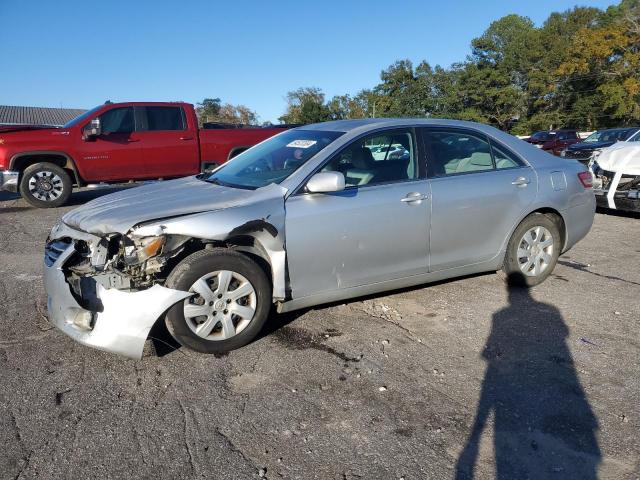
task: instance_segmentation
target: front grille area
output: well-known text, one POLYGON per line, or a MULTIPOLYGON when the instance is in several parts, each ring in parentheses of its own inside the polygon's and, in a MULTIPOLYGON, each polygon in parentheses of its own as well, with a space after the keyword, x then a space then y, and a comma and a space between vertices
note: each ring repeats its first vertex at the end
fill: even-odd
POLYGON ((58 240, 48 242, 45 248, 45 264, 49 267, 51 267, 62 253, 68 248, 71 243, 71 239, 69 238, 56 239, 58 240))
POLYGON ((592 150, 566 150, 565 153, 565 158, 580 159, 588 159, 592 156, 593 152, 592 150))

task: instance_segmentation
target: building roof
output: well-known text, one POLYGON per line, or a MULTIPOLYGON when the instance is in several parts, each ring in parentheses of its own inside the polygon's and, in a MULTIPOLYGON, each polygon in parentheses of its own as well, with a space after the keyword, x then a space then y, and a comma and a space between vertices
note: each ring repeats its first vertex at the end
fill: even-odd
POLYGON ((14 106, 0 105, 0 125, 36 125, 61 126, 87 110, 81 109, 53 108, 14 106))

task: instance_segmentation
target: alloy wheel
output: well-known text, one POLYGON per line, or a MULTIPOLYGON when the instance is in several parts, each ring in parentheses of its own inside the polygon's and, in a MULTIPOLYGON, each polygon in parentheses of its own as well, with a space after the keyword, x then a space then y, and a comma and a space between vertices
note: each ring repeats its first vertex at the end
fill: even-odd
POLYGON ((41 170, 32 175, 29 179, 28 184, 29 193, 38 200, 45 201, 53 201, 57 199, 62 195, 64 187, 63 182, 59 175, 53 172, 45 170, 41 170))

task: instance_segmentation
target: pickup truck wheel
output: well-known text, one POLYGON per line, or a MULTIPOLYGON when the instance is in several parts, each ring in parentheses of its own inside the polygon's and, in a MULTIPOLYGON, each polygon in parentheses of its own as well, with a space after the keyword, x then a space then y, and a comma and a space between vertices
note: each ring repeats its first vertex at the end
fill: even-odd
POLYGON ((224 353, 245 345, 258 335, 268 316, 271 304, 271 288, 269 280, 260 266, 243 254, 223 248, 200 251, 185 258, 167 277, 166 287, 191 292, 195 294, 170 308, 166 316, 167 327, 172 336, 183 346, 202 353, 224 353))
POLYGON ((19 190, 23 198, 31 205, 38 208, 48 208, 61 206, 67 201, 71 194, 72 188, 72 184, 71 179, 68 174, 63 168, 51 163, 37 163, 26 168, 23 173, 20 181, 19 190))
POLYGON ((544 281, 553 271, 558 259, 562 242, 558 225, 549 217, 540 213, 534 213, 525 218, 515 230, 508 244, 503 269, 509 283, 514 286, 534 286, 544 281))

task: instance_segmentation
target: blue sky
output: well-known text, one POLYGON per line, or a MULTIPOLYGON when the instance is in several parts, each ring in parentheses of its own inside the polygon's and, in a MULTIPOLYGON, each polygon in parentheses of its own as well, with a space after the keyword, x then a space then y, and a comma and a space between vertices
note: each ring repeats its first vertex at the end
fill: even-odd
MULTIPOLYGON (((150 1, 0 0, 0 104, 88 108, 105 101, 150 100, 159 101, 178 100, 197 102, 206 97, 220 97, 223 102, 242 103, 257 111, 261 120, 275 121, 284 112, 286 92, 302 86, 318 86, 328 95, 351 93, 377 84, 381 70, 397 59, 425 60, 445 66, 463 59, 469 52, 469 41, 483 32, 492 21, 512 12, 528 16, 538 25, 551 13, 576 6, 576 0, 465 0, 440 2, 411 0, 380 1, 376 0, 270 1, 150 1)), ((583 0, 577 4, 605 8, 613 1, 583 0)))

